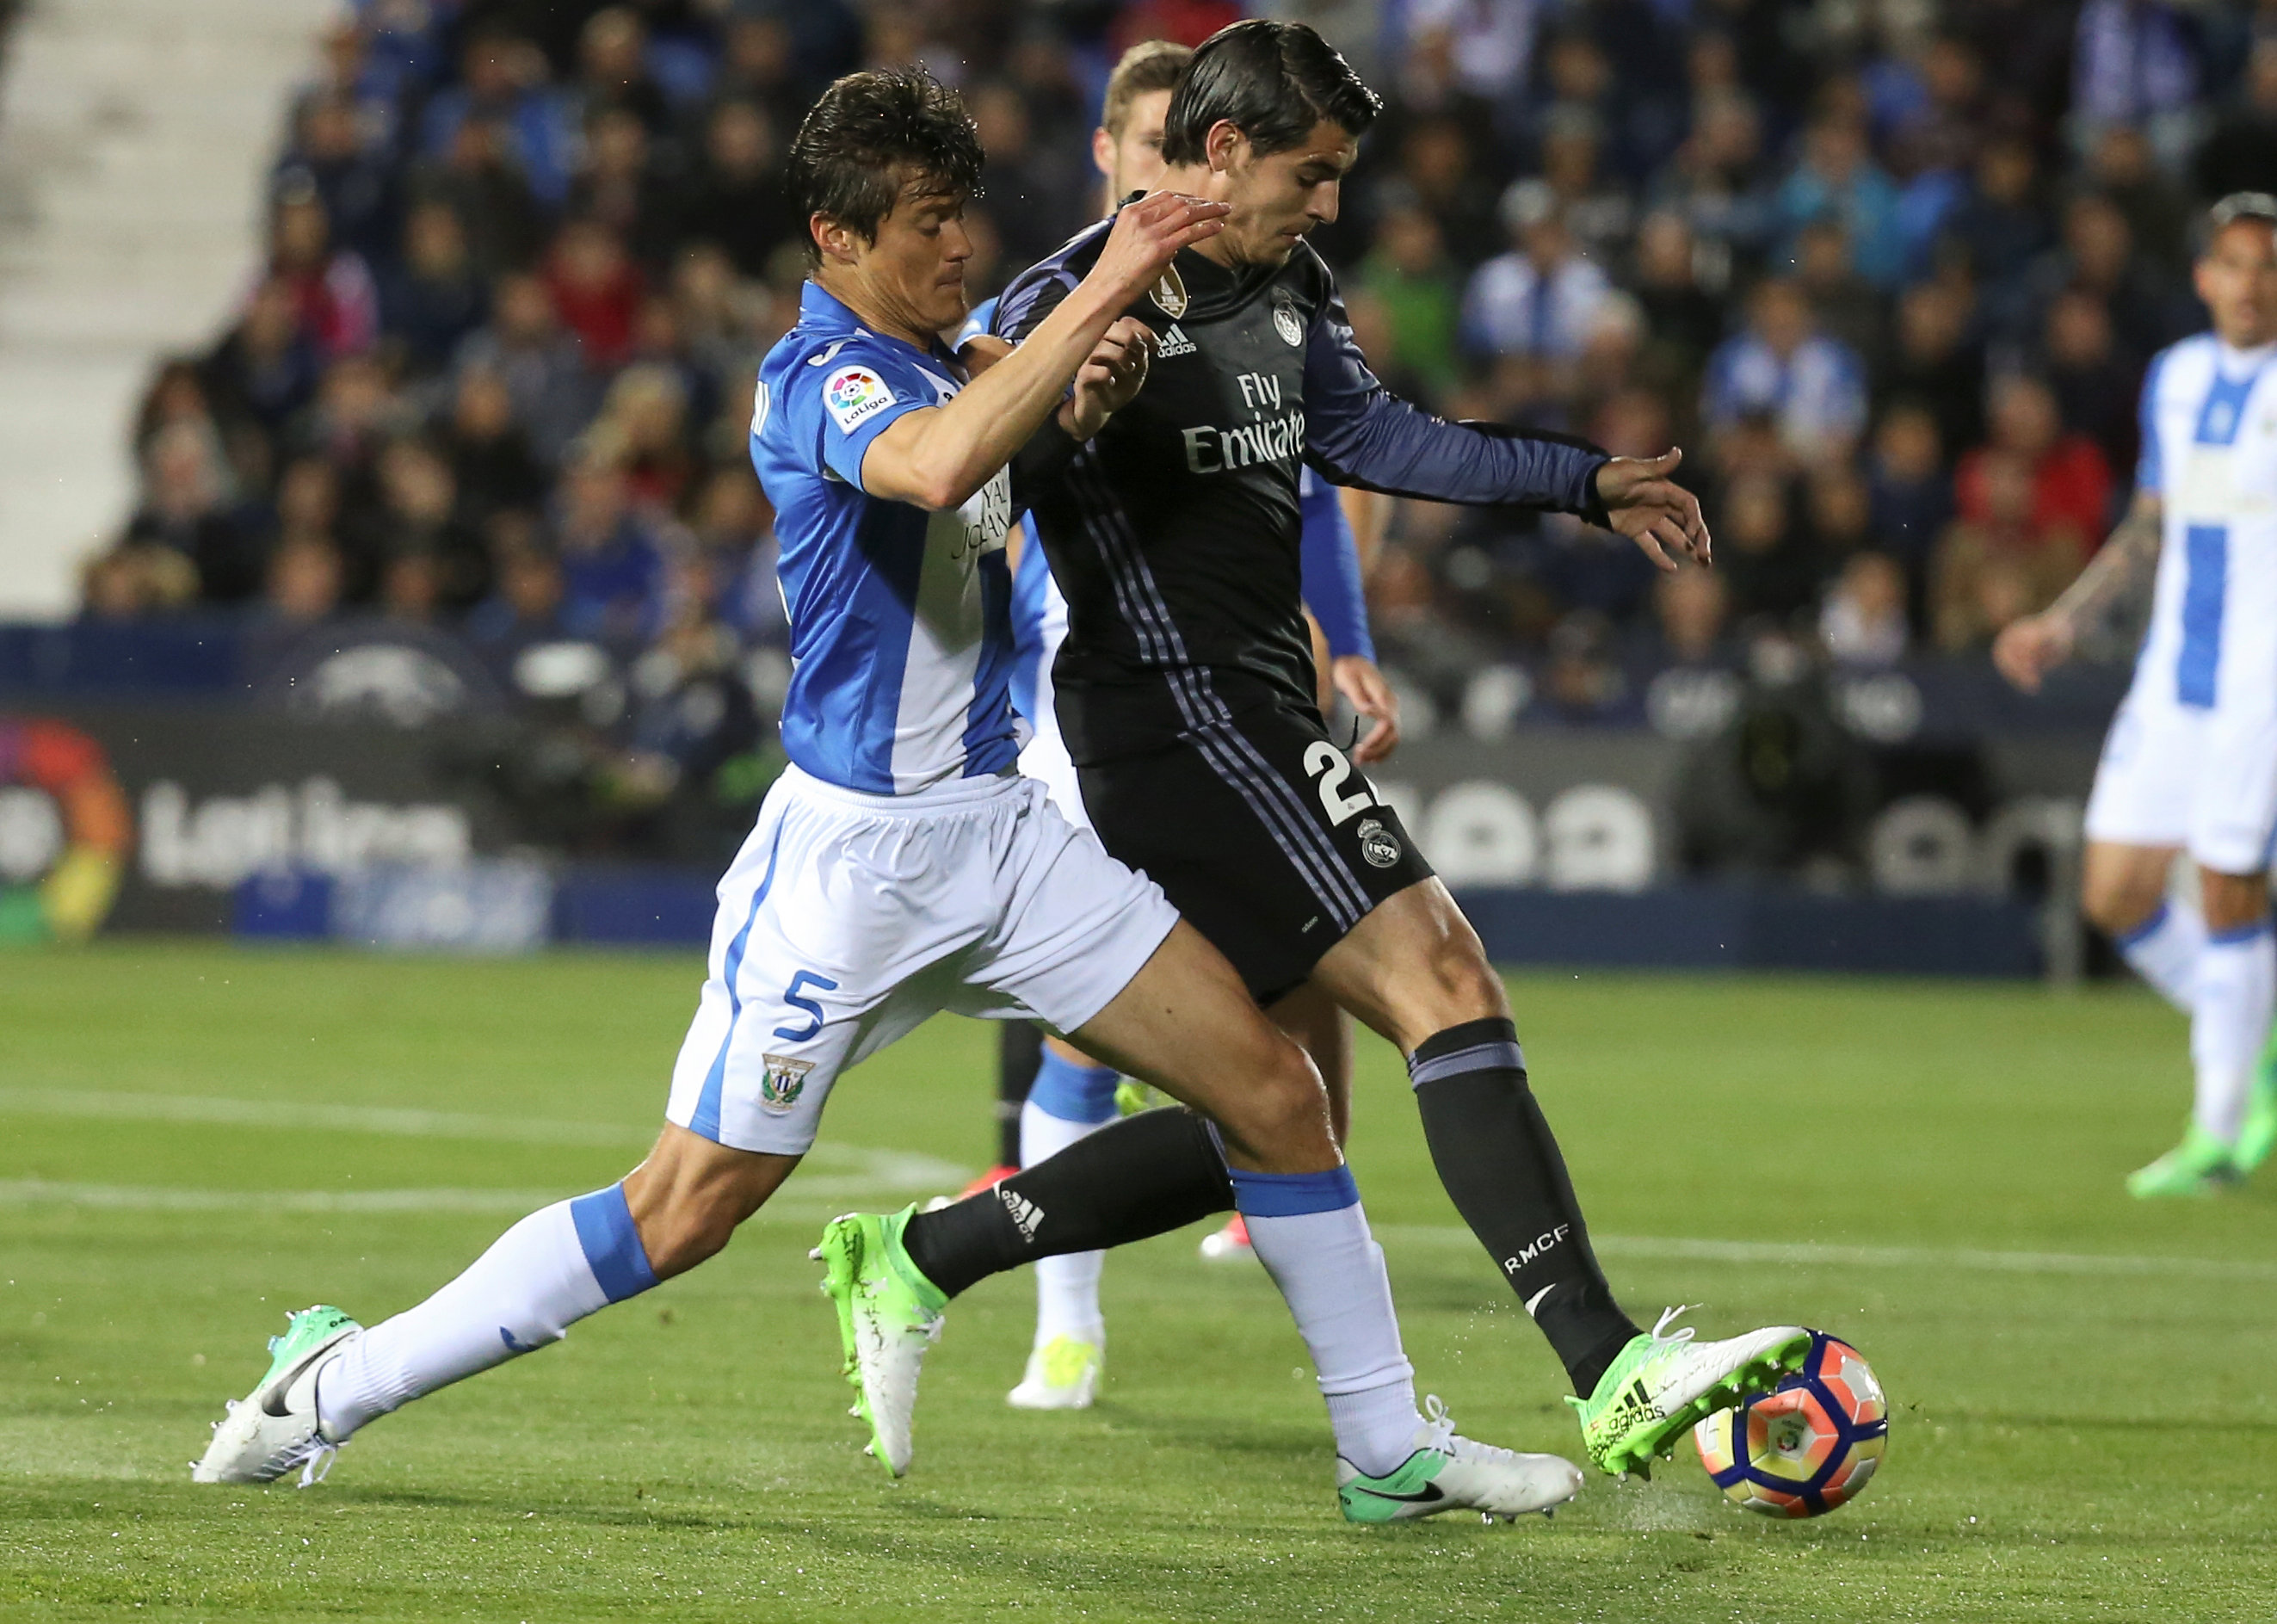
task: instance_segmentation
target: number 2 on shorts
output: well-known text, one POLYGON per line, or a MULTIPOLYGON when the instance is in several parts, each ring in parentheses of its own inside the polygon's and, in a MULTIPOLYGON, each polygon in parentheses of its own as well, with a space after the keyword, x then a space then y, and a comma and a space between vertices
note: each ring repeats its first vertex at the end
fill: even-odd
POLYGON ((1308 775, 1317 775, 1319 797, 1332 825, 1339 825, 1359 812, 1375 804, 1364 780, 1358 792, 1346 797, 1342 789, 1353 772, 1349 760, 1332 743, 1317 740, 1307 746, 1302 761, 1308 775))

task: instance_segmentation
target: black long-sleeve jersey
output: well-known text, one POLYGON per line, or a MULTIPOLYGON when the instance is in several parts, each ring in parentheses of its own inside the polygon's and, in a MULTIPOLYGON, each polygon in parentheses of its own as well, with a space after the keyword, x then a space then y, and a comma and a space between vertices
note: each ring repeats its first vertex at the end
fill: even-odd
MULTIPOLYGON (((1263 705, 1314 705, 1316 683, 1300 599, 1299 461, 1335 483, 1440 500, 1526 506, 1603 518, 1593 481, 1605 454, 1571 441, 1442 420, 1388 393, 1359 352, 1330 270, 1307 242, 1280 265, 1228 269, 1190 249, 1130 311, 1153 327, 1159 343, 1146 385, 1072 461, 1025 491, 1031 512, 1070 611, 1070 629, 1053 670, 1062 733, 1078 766, 1146 753, 1187 738, 1208 722, 1263 705)), ((1103 246, 1112 219, 1092 227, 1018 278, 999 300, 994 331, 1016 341, 1026 336, 1088 272, 1103 246)))

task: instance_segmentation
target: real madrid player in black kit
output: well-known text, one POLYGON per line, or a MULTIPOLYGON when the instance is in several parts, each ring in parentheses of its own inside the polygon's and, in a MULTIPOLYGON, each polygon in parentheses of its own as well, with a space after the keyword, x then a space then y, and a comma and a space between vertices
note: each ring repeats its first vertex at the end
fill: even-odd
MULTIPOLYGON (((1621 1310, 1594 1257, 1560 1152, 1532 1094, 1504 987, 1446 888, 1323 724, 1299 594, 1299 463, 1336 483, 1431 499, 1518 505, 1574 514, 1631 537, 1664 568, 1708 561, 1710 539, 1695 500, 1667 478, 1679 455, 1617 460, 1577 441, 1435 417, 1385 392, 1358 350, 1330 271, 1305 237, 1336 215, 1340 183, 1381 103, 1316 33, 1302 25, 1253 19, 1225 29, 1200 47, 1174 88, 1164 133, 1165 188, 1231 204, 1224 232, 1175 258, 1170 272, 1130 310, 1154 330, 1155 355, 1139 396, 1028 498, 1055 576, 1070 606, 1070 631, 1053 671, 1059 719, 1095 830, 1111 853, 1146 873, 1237 967, 1260 1003, 1314 1053, 1333 1089, 1350 1087, 1333 1025, 1339 1005, 1400 1048, 1407 1062, 1434 1160, 1451 1196, 1569 1370, 1591 1457, 1609 1472, 1639 1469, 1701 1415, 1770 1385, 1808 1348, 1805 1332, 1778 1326, 1714 1344, 1642 1332, 1621 1310)), ((910 1255, 937 1282, 1017 1261, 1017 1243, 982 1198, 911 1223, 910 1255)), ((999 301, 996 332, 1017 343, 1079 283, 1107 238, 1103 222, 1017 278, 999 301)), ((1200 1190, 1202 1180, 1173 1166, 1180 1143, 1155 1135, 1162 1188, 1200 1190)), ((1010 1182, 1067 1199, 1075 1185, 1045 1163, 1010 1182)), ((1111 1128, 1054 1160, 1106 1158, 1123 1137, 1111 1128)), ((1163 1228, 1200 1214, 1161 1211, 1163 1228)))

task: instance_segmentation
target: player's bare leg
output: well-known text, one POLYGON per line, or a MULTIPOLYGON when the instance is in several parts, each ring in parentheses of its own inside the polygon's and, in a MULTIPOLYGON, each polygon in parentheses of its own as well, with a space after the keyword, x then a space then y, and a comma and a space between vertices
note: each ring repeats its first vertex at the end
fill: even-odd
POLYGON ((2209 1194, 2261 1163, 2277 1140, 2277 1088, 2262 1061, 2277 993, 2277 949, 2272 946, 2266 872, 2225 873, 2200 867, 2198 913, 2172 904, 2163 894, 2173 850, 2098 843, 2090 846, 2087 904, 2090 917, 2113 935, 2131 963, 2191 1016, 2195 1085, 2191 1124, 2179 1146, 2128 1177, 2128 1190, 2140 1198, 2209 1194), (2154 869, 2160 885, 2155 902, 2149 897, 2154 869))
POLYGON ((1589 1454, 1607 1472, 1642 1471, 1698 1418, 1770 1385, 1809 1351, 1809 1334, 1795 1326, 1770 1327, 1714 1344, 1692 1344, 1689 1332, 1645 1335, 1620 1309, 1595 1257, 1562 1155, 1532 1093, 1504 987, 1474 931, 1438 879, 1429 878, 1379 903, 1320 961, 1312 980, 1405 1054, 1433 1158, 1447 1191, 1570 1372, 1589 1454))
MULTIPOLYGON (((1321 1076, 1329 1110, 1331 1131, 1340 1147, 1346 1142, 1349 1130, 1352 1048, 1351 1018, 1322 990, 1307 984, 1276 1001, 1266 1013, 1306 1050, 1321 1076)), ((1243 1261, 1253 1258, 1245 1222, 1238 1212, 1221 1228, 1206 1235, 1199 1244, 1200 1256, 1210 1262, 1243 1261)))

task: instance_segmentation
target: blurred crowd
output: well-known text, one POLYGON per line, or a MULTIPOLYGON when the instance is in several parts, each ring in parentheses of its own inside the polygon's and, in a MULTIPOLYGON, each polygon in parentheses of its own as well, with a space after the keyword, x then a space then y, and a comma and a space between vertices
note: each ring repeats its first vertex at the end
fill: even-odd
MULTIPOLYGON (((1575 431, 1627 454, 1680 443, 1717 531, 1717 569, 1657 578, 1627 543, 1558 518, 1404 504, 1369 585, 1382 646, 1421 690, 1458 690, 1481 667, 1532 664, 1561 714, 1606 705, 1636 663, 1737 663, 1750 627, 1773 626, 1852 666, 1975 649, 2073 576, 2123 499, 2136 450, 2136 390, 2151 353, 2203 324, 2187 278, 2194 211, 2225 191, 2277 187, 2277 5, 2098 0, 1265 0, 1256 9, 1313 22, 1387 101, 1321 248, 1338 269, 1359 341, 1388 384, 1443 412, 1575 431)), ((853 67, 919 61, 964 92, 989 156, 970 279, 977 301, 1088 220, 1099 204, 1086 139, 1115 55, 1154 34, 1198 41, 1245 9, 1213 0, 355 0, 327 29, 314 72, 293 95, 268 194, 265 248, 231 324, 209 350, 162 366, 133 425, 140 507, 85 574, 85 614, 116 621, 220 606, 282 634, 355 617, 418 625, 460 640, 511 690, 560 686, 564 644, 602 649, 622 680, 600 733, 647 749, 663 779, 745 759, 782 669, 768 509, 745 458, 749 397, 758 358, 794 315, 803 262, 779 179, 785 144, 820 87, 853 67)))

